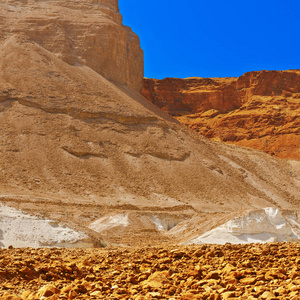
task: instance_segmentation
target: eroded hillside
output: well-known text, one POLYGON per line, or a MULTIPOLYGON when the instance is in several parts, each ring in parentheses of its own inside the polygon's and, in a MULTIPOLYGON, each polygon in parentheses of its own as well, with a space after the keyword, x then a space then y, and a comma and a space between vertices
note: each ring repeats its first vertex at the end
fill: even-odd
MULTIPOLYGON (((0 3, 1 18, 0 61, 0 166, 0 192, 1 202, 42 219, 55 221, 51 227, 67 226, 78 231, 85 241, 97 245, 104 239, 107 244, 132 245, 174 243, 190 240, 248 210, 273 206, 283 209, 298 210, 300 179, 290 165, 260 152, 212 142, 191 131, 151 103, 139 94, 139 85, 142 80, 142 69, 135 64, 143 59, 137 37, 122 25, 116 1, 69 1, 66 5, 56 1, 5 1, 0 3), (53 27, 63 31, 56 42, 53 27), (93 58, 99 63, 100 69, 92 62, 93 58), (134 63, 127 57, 135 57, 134 63), (92 36, 92 42, 85 42, 92 36)), ((6 207, 2 213, 4 218, 11 218, 10 210, 6 207)), ((7 247, 7 237, 4 230, 1 242, 7 247)), ((43 241, 50 246, 58 241, 43 241)))
POLYGON ((181 79, 169 78, 162 80, 145 79, 143 95, 164 110, 174 116, 181 122, 210 139, 261 150, 281 158, 300 160, 300 70, 291 70, 289 71, 272 71, 250 72, 238 78, 193 78, 181 79))

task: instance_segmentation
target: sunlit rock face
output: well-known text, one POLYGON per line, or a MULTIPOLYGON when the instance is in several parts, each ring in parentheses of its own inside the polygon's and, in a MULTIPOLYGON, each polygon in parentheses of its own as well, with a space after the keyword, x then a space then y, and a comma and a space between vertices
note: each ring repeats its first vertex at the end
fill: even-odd
POLYGON ((38 1, 28 0, 20 1, 9 0, 0 2, 0 44, 13 34, 21 34, 28 37, 66 62, 72 65, 82 64, 87 66, 113 82, 128 86, 138 91, 142 89, 143 67, 143 53, 140 46, 138 37, 133 33, 129 27, 123 26, 117 0, 109 0, 57 1, 53 0, 47 1, 38 1))
POLYGON ((288 71, 269 71, 249 72, 238 78, 188 78, 184 79, 168 78, 163 80, 145 79, 143 92, 144 96, 164 110, 174 116, 182 123, 209 138, 215 140, 261 150, 277 157, 300 160, 300 154, 299 146, 300 140, 300 70, 290 70, 288 71))
MULTIPOLYGON (((40 224, 53 232, 54 242, 44 241, 48 245, 65 245, 63 239, 56 238, 56 228, 50 228, 53 221, 68 227, 66 234, 73 237, 71 229, 85 235, 74 240, 80 242, 92 242, 95 246, 101 240, 113 245, 148 245, 183 242, 214 228, 244 210, 274 206, 292 210, 299 209, 299 178, 285 161, 277 160, 261 152, 213 142, 194 133, 144 98, 138 91, 141 53, 137 37, 122 25, 116 2, 68 1, 18 1, 0 2, 0 200, 3 204, 27 213, 24 222, 40 224), (45 224, 39 220, 53 220, 45 224)), ((8 234, 3 231, 6 246, 13 240, 19 227, 8 234)), ((14 218, 8 218, 2 228, 7 228, 6 223, 14 224, 14 218)))

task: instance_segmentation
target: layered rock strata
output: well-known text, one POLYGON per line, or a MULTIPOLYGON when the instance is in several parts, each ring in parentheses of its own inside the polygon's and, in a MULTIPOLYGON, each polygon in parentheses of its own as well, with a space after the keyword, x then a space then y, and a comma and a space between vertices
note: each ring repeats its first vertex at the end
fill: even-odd
POLYGON ((26 0, 22 1, 10 0, 5 0, 1 2, 0 19, 0 43, 4 43, 12 34, 24 35, 42 47, 53 53, 59 58, 71 65, 84 65, 89 67, 106 78, 115 82, 126 85, 138 91, 142 89, 143 63, 143 55, 137 35, 133 33, 129 27, 123 26, 117 0, 88 0, 78 1, 74 0, 62 1, 51 0, 47 1, 26 0))
MULTIPOLYGON (((128 43, 128 29, 121 26, 116 1, 95 2, 96 1, 6 1, 0 3, 1 19, 0 67, 0 199, 3 204, 28 212, 40 219, 53 220, 77 232, 83 233, 98 246, 103 238, 107 244, 142 245, 181 242, 181 231, 170 235, 166 233, 180 222, 197 219, 197 234, 222 224, 247 209, 274 207, 293 210, 299 209, 299 177, 288 164, 270 157, 264 153, 212 142, 191 131, 136 92, 143 74, 135 73, 135 63, 128 59, 128 55, 140 57, 128 43), (99 72, 92 60, 101 61, 96 50, 100 47, 106 62, 99 72), (94 43, 86 42, 85 38, 89 39, 89 31, 95 35, 94 43), (62 34, 53 34, 53 27, 62 30, 62 34), (128 75, 138 78, 131 85, 128 75), (115 77, 109 75, 109 70, 118 73, 115 77), (125 61, 128 66, 123 68, 125 61)), ((187 227, 183 236, 193 235, 194 227, 187 227)), ((132 39, 133 43, 138 43, 137 37, 132 39)))
POLYGON ((211 139, 224 142, 258 149, 281 158, 300 160, 300 70, 291 70, 289 71, 264 71, 247 73, 238 78, 192 78, 182 79, 168 78, 163 80, 145 79, 143 92, 144 96, 164 110, 174 116, 181 122, 205 136, 211 139))

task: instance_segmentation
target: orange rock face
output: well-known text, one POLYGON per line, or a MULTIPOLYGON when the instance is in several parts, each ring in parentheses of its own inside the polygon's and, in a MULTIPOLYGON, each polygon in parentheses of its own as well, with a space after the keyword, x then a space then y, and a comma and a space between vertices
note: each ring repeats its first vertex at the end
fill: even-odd
POLYGON ((167 78, 163 80, 145 79, 143 93, 145 97, 161 108, 177 118, 182 123, 211 139, 258 149, 281 158, 300 159, 300 70, 291 70, 289 71, 263 71, 246 73, 238 78, 195 78, 179 79, 167 78))

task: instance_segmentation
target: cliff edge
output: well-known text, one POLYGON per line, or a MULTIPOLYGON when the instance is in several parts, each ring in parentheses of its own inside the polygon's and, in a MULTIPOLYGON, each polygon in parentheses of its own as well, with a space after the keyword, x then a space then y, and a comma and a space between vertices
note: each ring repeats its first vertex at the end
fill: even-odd
POLYGON ((128 86, 137 91, 142 90, 143 62, 143 52, 140 45, 138 36, 132 32, 129 27, 123 26, 117 0, 88 0, 78 1, 74 0, 64 1, 51 0, 47 1, 25 0, 21 1, 13 0, 5 0, 0 3, 0 43, 4 43, 12 34, 21 34, 26 36, 36 43, 54 54, 59 58, 71 65, 84 64, 111 81, 128 86))
POLYGON ((205 136, 213 140, 239 145, 261 150, 277 157, 300 160, 300 70, 290 70, 288 71, 269 71, 249 72, 238 78, 189 78, 185 79, 167 78, 163 80, 145 79, 143 92, 144 96, 181 122, 205 136))

